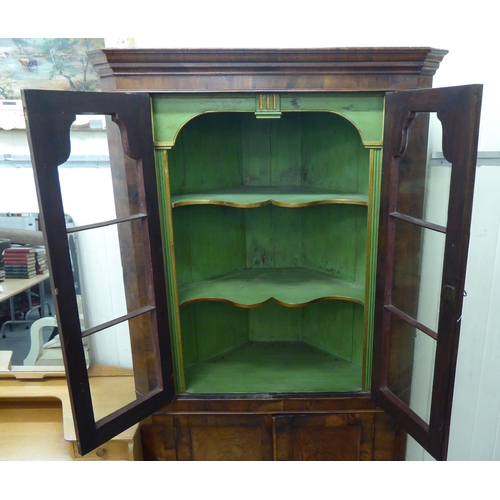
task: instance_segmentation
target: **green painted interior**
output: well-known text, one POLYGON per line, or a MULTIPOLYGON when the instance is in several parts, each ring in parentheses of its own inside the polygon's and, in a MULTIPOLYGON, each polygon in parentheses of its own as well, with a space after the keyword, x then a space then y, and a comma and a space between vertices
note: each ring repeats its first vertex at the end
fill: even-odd
POLYGON ((189 366, 209 359, 250 341, 302 341, 356 364, 362 364, 362 356, 358 346, 360 339, 358 331, 362 330, 364 309, 361 305, 350 302, 331 300, 323 300, 303 307, 287 308, 273 302, 254 308, 239 308, 227 303, 214 301, 198 302, 181 307, 181 322, 183 326, 183 352, 185 365, 189 366))
POLYGON ((275 303, 269 303, 257 308, 245 309, 221 302, 196 302, 181 308, 182 337, 187 391, 227 393, 241 392, 306 391, 357 391, 361 386, 363 319, 363 307, 356 303, 326 300, 303 307, 286 308, 275 303))
POLYGON ((186 383, 185 390, 194 393, 356 391, 363 387, 367 245, 369 240, 370 152, 363 145, 359 132, 350 121, 334 113, 284 112, 281 118, 272 120, 257 119, 253 113, 207 113, 190 120, 178 134, 175 145, 168 153, 168 164, 177 286, 180 309, 180 329, 178 336, 186 383))
POLYGON ((309 345, 298 342, 255 342, 245 344, 227 353, 186 369, 186 392, 195 394, 206 393, 245 393, 322 392, 356 392, 361 390, 361 366, 347 362, 338 357, 309 345))
MULTIPOLYGON (((310 271, 308 278, 312 286, 328 286, 328 277, 333 287, 338 286, 352 289, 345 297, 364 302, 364 285, 366 270, 367 207, 352 205, 323 205, 304 208, 283 208, 269 205, 258 208, 244 209, 213 205, 196 205, 174 208, 173 213, 177 274, 180 296, 187 286, 194 283, 204 288, 200 293, 206 293, 207 284, 200 283, 217 278, 234 283, 236 291, 239 278, 231 276, 244 270, 272 270, 277 279, 280 275, 275 270, 300 268, 310 271), (354 281, 353 285, 339 282, 335 286, 335 279, 354 281)), ((254 304, 259 304, 271 296, 263 297, 259 286, 254 304)), ((300 302, 300 289, 298 298, 289 304, 309 302, 319 297, 300 302)), ((302 274, 296 278, 301 282, 307 274, 302 274)), ((285 287, 290 277, 284 273, 285 287)), ((261 272, 259 280, 266 279, 261 272)), ((248 277, 254 279, 258 276, 253 274, 248 277)), ((194 295, 189 301, 198 298, 194 295)), ((284 286, 277 282, 278 287, 284 286)))
POLYGON ((369 152, 361 143, 359 133, 351 123, 336 114, 328 113, 286 113, 278 120, 260 120, 250 113, 219 113, 201 115, 186 124, 169 154, 170 189, 174 200, 179 196, 189 194, 196 196, 201 192, 206 196, 213 190, 216 195, 221 191, 233 188, 252 187, 252 193, 259 192, 255 188, 280 188, 285 195, 287 186, 293 192, 316 190, 340 194, 367 195, 369 174, 369 152))

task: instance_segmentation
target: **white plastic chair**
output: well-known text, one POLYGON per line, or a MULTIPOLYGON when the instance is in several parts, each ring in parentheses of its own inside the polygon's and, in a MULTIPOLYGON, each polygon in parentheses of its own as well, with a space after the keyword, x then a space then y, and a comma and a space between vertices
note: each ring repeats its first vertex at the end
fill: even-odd
MULTIPOLYGON (((31 347, 27 357, 23 361, 24 366, 34 366, 39 358, 41 357, 44 351, 42 331, 44 327, 57 327, 57 322, 56 317, 44 317, 33 322, 30 328, 31 347)), ((62 359, 62 355, 60 355, 60 359, 62 359)))

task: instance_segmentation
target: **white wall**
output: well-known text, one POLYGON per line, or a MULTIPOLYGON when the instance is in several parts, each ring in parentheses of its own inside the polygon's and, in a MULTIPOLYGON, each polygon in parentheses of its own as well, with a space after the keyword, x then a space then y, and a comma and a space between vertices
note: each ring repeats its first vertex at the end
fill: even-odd
MULTIPOLYGON (((81 268, 93 271, 80 274, 86 328, 109 321, 126 313, 126 306, 119 246, 117 233, 110 228, 83 232, 76 235, 77 247, 81 268)), ((95 167, 60 167, 60 181, 63 198, 64 211, 72 217, 76 225, 83 225, 116 218, 109 163, 95 161, 95 167)), ((0 166, 0 213, 8 212, 21 213, 39 212, 32 169, 27 167, 6 168, 10 163, 1 161, 0 166)), ((96 363, 127 367, 132 367, 131 349, 127 324, 121 324, 92 336, 90 342, 92 363, 96 363)), ((109 155, 105 130, 93 131, 88 130, 72 134, 71 147, 71 154, 80 157, 90 156, 105 157, 109 155)), ((14 157, 29 156, 29 149, 25 130, 0 130, 0 157, 6 154, 14 157)))
MULTIPOLYGON (((500 103, 498 57, 498 19, 495 3, 489 0, 455 3, 426 0, 405 3, 398 0, 361 1, 344 3, 313 0, 301 2, 257 0, 247 3, 222 1, 200 2, 187 1, 170 4, 163 9, 156 3, 145 0, 131 14, 125 9, 120 13, 111 5, 89 1, 85 8, 78 11, 79 23, 71 28, 72 36, 89 36, 90 25, 98 37, 120 28, 118 35, 135 34, 135 47, 315 47, 380 46, 430 46, 449 50, 434 79, 434 87, 475 83, 484 83, 484 92, 479 151, 500 151, 500 103)), ((500 166, 479 166, 477 175, 468 273, 456 385, 449 454, 451 460, 500 460, 500 439, 499 434, 500 406, 499 362, 500 352, 500 310, 495 301, 500 288, 500 200, 497 187, 500 181, 500 166)), ((30 36, 44 36, 37 33, 43 14, 42 7, 32 7, 30 18, 37 20, 30 27, 30 36)), ((417 460, 427 458, 421 451, 410 457, 417 460)))

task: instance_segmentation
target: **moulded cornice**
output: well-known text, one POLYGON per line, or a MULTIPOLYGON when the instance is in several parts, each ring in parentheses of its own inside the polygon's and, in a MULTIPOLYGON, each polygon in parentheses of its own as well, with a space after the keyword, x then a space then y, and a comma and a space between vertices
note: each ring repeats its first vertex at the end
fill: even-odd
POLYGON ((397 47, 393 48, 331 48, 309 49, 106 49, 90 52, 89 57, 103 83, 103 88, 113 88, 126 90, 207 91, 284 90, 301 87, 306 90, 389 90, 399 88, 415 88, 431 86, 432 78, 448 51, 426 47, 408 48, 397 47), (114 81, 106 82, 106 78, 114 81))

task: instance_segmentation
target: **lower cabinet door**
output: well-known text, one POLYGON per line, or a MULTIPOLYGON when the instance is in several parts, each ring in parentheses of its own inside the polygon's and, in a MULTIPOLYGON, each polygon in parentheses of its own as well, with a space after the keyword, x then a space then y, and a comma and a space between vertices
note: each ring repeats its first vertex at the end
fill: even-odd
POLYGON ((343 413, 341 414, 274 416, 274 424, 276 444, 276 460, 312 461, 346 461, 373 460, 374 422, 374 413, 343 413))
POLYGON ((380 411, 355 411, 351 412, 294 414, 274 413, 257 414, 241 413, 205 413, 191 414, 179 413, 155 415, 149 425, 143 425, 142 432, 144 459, 149 460, 253 461, 259 460, 334 461, 383 460, 404 460, 406 436, 388 415, 380 411))
POLYGON ((250 461, 273 460, 273 447, 272 416, 268 415, 199 415, 195 416, 174 416, 174 421, 176 437, 177 460, 239 461, 250 461))

